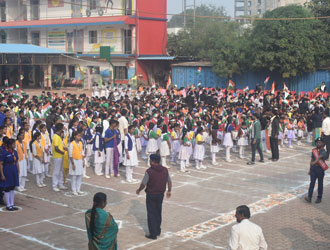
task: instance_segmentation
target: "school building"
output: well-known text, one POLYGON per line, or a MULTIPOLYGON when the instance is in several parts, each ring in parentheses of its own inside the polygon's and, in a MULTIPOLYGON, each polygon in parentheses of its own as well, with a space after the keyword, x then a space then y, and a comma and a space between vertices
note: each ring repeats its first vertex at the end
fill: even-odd
POLYGON ((64 52, 63 54, 74 56, 77 60, 69 61, 74 64, 57 64, 62 60, 57 60, 56 64, 52 64, 53 72, 78 79, 82 75, 87 75, 87 71, 100 73, 104 81, 112 81, 114 76, 117 83, 128 83, 130 79, 136 76, 140 83, 150 84, 165 81, 167 74, 162 72, 163 62, 171 59, 166 54, 167 32, 167 0, 46 0, 0 0, 0 43, 15 44, 30 44, 64 52), (115 68, 107 64, 101 63, 100 66, 95 66, 95 62, 99 57, 100 46, 110 46, 111 54, 111 60, 115 68), (112 72, 116 72, 115 77, 112 72))

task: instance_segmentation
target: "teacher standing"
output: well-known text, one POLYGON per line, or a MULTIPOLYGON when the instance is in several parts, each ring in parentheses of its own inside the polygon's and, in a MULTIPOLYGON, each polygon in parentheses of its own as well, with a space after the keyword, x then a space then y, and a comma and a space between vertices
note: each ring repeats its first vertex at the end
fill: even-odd
POLYGON ((146 235, 146 238, 156 240, 161 233, 162 210, 162 206, 165 190, 166 192, 166 185, 168 185, 168 188, 166 196, 168 199, 171 196, 172 182, 167 168, 160 165, 160 156, 156 154, 150 154, 150 163, 151 167, 147 170, 140 186, 136 191, 137 196, 146 186, 146 195, 147 217, 148 221, 149 235, 146 235))

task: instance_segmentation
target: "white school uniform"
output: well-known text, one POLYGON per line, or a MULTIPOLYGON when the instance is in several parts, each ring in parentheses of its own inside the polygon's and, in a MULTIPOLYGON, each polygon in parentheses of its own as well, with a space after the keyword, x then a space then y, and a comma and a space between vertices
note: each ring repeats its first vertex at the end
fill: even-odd
MULTIPOLYGON (((44 164, 36 158, 33 156, 38 154, 37 153, 37 152, 35 144, 33 142, 32 146, 33 162, 32 160, 33 164, 33 174, 40 174, 44 173, 44 164)), ((44 152, 44 148, 43 147, 40 143, 39 141, 38 143, 41 148, 42 152, 44 152)))
POLYGON ((242 133, 242 134, 238 140, 238 144, 236 145, 241 146, 247 146, 248 144, 247 129, 241 129, 242 133))
MULTIPOLYGON (((75 166, 75 170, 73 170, 71 160, 69 162, 69 175, 83 175, 84 170, 83 165, 83 159, 75 160, 74 158, 73 161, 75 166)), ((72 158, 73 150, 73 143, 71 142, 68 149, 69 157, 70 158, 72 158)), ((80 144, 79 146, 80 143, 78 143, 77 145, 79 148, 80 144)), ((84 150, 83 151, 84 153, 84 150)))
POLYGON ((204 144, 199 144, 196 142, 194 150, 194 159, 197 160, 202 161, 204 160, 205 150, 204 144))
MULTIPOLYGON (((101 153, 100 157, 97 149, 95 152, 94 150, 94 162, 97 163, 104 163, 105 159, 104 150, 100 151, 101 153)), ((100 137, 102 136, 98 133, 96 133, 95 138, 95 144, 96 148, 99 148, 99 137, 100 137)))
POLYGON ((167 136, 167 133, 163 133, 160 138, 161 138, 160 151, 160 156, 162 157, 171 155, 170 154, 170 150, 168 145, 168 141, 166 140, 164 141, 163 139, 166 134, 167 136))
POLYGON ((138 160, 136 146, 136 141, 135 136, 134 136, 129 135, 129 134, 125 136, 125 146, 124 159, 124 163, 122 163, 126 166, 137 166, 138 164, 138 160), (128 136, 131 138, 132 142, 132 150, 130 151, 129 152, 130 159, 127 159, 126 150, 127 148, 128 150, 128 136))

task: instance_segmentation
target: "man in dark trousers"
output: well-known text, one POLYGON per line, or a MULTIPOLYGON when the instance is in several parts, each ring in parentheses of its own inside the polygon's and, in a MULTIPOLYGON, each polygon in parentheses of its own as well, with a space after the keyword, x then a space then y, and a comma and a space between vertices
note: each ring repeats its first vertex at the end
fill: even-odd
POLYGON ((279 124, 280 120, 278 115, 278 111, 277 109, 273 109, 272 113, 274 114, 270 120, 270 123, 268 129, 268 134, 270 137, 270 142, 272 157, 269 159, 273 161, 278 161, 279 159, 278 139, 279 131, 279 124))
POLYGON ((308 195, 305 199, 306 201, 310 203, 312 201, 312 197, 316 180, 318 180, 318 195, 316 200, 315 203, 321 203, 322 199, 323 189, 323 181, 325 173, 325 172, 328 168, 327 164, 325 162, 326 156, 327 158, 327 153, 324 149, 324 143, 322 139, 318 138, 315 140, 317 147, 312 150, 312 154, 311 158, 309 176, 310 174, 310 184, 309 188, 308 195))
POLYGON ((156 154, 150 154, 150 162, 151 166, 146 172, 140 186, 136 191, 137 196, 146 186, 146 195, 147 217, 148 221, 149 235, 146 235, 146 238, 156 240, 161 233, 162 210, 162 206, 165 190, 166 192, 166 183, 168 186, 166 197, 170 198, 171 194, 172 184, 168 169, 160 165, 160 156, 156 154))
POLYGON ((260 157, 260 162, 264 162, 262 149, 261 142, 261 124, 259 120, 260 115, 258 113, 254 113, 252 117, 253 123, 251 139, 252 138, 251 148, 252 152, 252 159, 246 164, 251 165, 255 164, 255 155, 257 149, 260 157))

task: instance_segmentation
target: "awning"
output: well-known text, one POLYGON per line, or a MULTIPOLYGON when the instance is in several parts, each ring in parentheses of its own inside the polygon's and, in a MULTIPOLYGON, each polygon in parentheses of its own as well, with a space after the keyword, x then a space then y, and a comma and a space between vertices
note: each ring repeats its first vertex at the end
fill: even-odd
POLYGON ((175 59, 175 57, 171 56, 142 56, 137 58, 139 59, 137 60, 166 60, 170 61, 175 59))
POLYGON ((53 49, 47 48, 42 47, 29 44, 0 44, 0 54, 73 54, 75 53, 66 52, 53 49))

